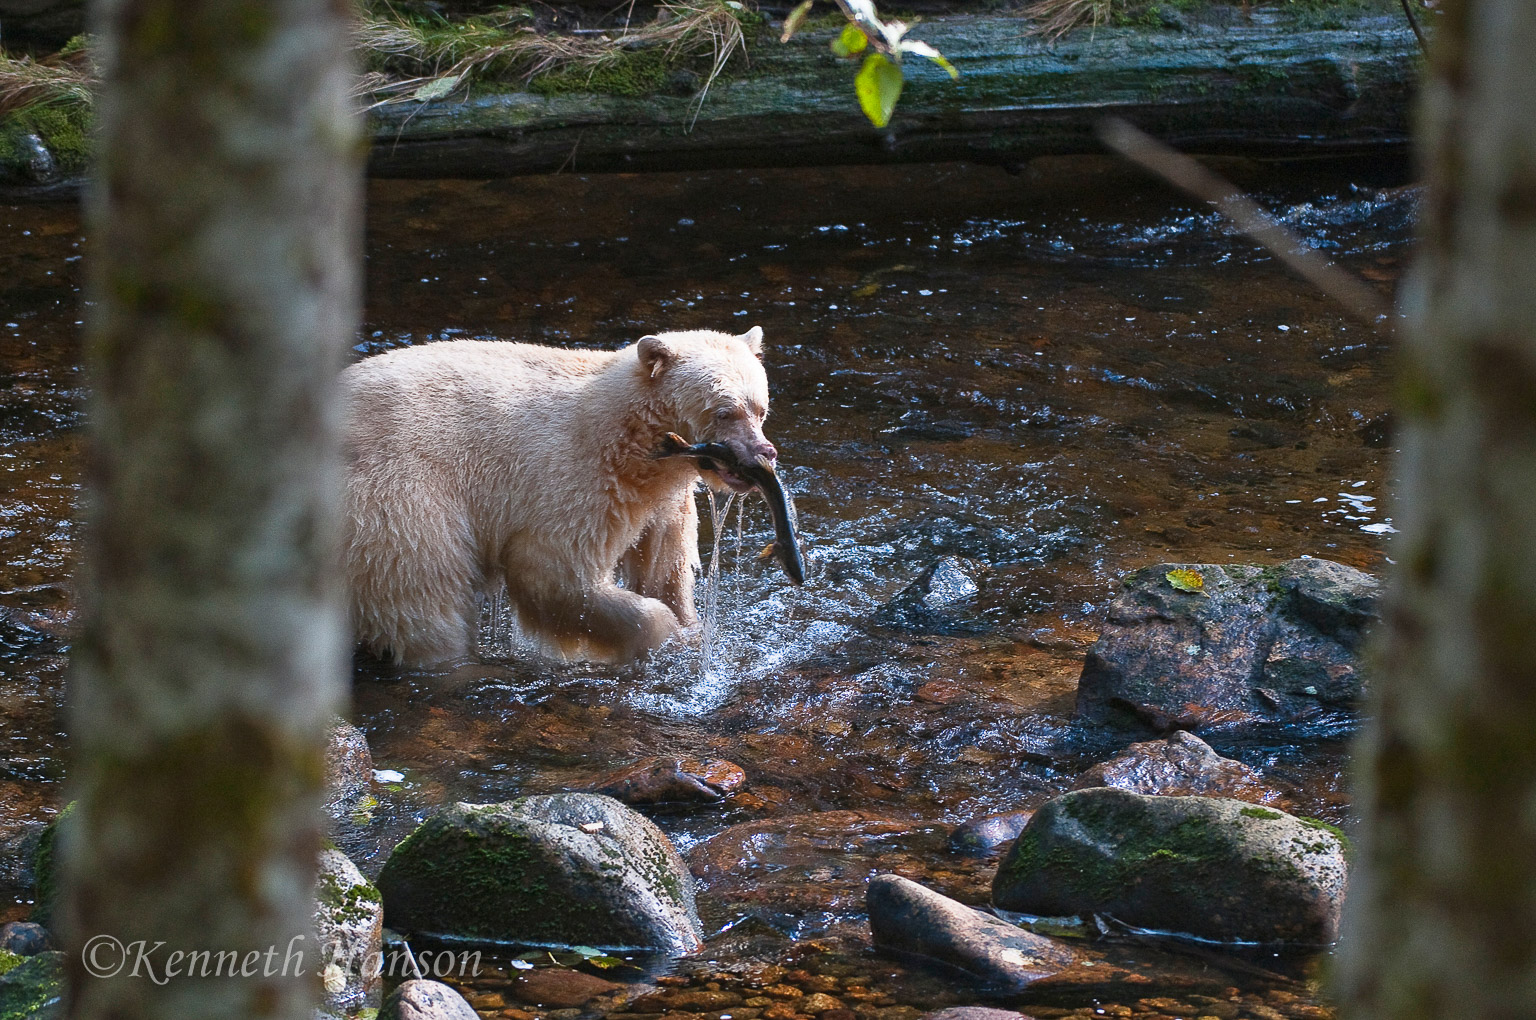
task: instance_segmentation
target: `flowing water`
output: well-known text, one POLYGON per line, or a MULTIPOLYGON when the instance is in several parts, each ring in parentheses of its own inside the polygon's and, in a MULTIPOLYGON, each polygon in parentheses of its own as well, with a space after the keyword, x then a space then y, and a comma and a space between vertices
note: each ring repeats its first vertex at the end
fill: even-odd
MULTIPOLYGON (((894 870, 979 904, 996 861, 949 851, 949 827, 976 814, 1035 807, 1136 737, 1072 721, 1076 674, 1120 573, 1161 560, 1271 563, 1307 554, 1380 570, 1390 543, 1388 348, 1206 210, 1102 159, 1041 160, 1020 176, 962 165, 371 184, 366 309, 357 354, 463 336, 611 348, 660 329, 764 327, 773 409, 766 428, 797 506, 810 576, 799 589, 756 555, 773 536, 766 508, 755 496, 705 515, 701 609, 711 637, 624 668, 541 660, 517 638, 503 598, 486 600, 481 660, 438 671, 402 671, 358 660, 351 717, 367 734, 378 767, 402 773, 338 838, 368 872, 434 805, 589 787, 607 771, 655 754, 727 759, 746 771, 746 789, 724 803, 657 815, 701 878, 712 966, 759 960, 887 982, 886 1006, 976 1001, 964 982, 870 957, 860 915, 865 877, 894 870), (962 626, 944 635, 881 627, 878 612, 926 567, 948 555, 973 563, 979 587, 962 626)), ((0 459, 10 483, 0 499, 0 711, 8 751, 0 768, 0 849, 20 843, 64 798, 63 680, 80 465, 79 223, 72 206, 0 207, 0 459)), ((1226 167, 1307 241, 1390 295, 1408 248, 1414 205, 1395 165, 1232 164, 1226 167)), ((1210 738, 1219 751, 1257 767, 1291 810, 1344 822, 1346 718, 1304 731, 1210 738)), ((1313 993, 1249 961, 1195 961, 1135 948, 1121 960, 1213 999, 1210 1016, 1324 1015, 1313 993)), ((1199 1003, 1150 1007, 1103 987, 1036 1009, 1039 1014, 1181 1015, 1199 1003)))

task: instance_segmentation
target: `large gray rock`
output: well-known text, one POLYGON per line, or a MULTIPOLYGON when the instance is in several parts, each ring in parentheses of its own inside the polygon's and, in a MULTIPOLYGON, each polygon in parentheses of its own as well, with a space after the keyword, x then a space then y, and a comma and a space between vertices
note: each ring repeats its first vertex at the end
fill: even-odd
POLYGON ((1072 950, 1050 939, 1025 930, 896 875, 885 874, 869 880, 866 902, 875 947, 932 958, 970 973, 999 988, 1016 989, 1070 966, 1076 959, 1072 950))
POLYGON ((488 805, 457 804, 432 817, 395 848, 379 876, 389 926, 397 930, 461 938, 622 948, 649 948, 683 955, 702 947, 702 929, 695 907, 693 878, 667 837, 651 822, 612 798, 591 794, 566 793, 488 805))
POLYGON ((379 891, 363 877, 353 862, 338 850, 326 849, 321 852, 317 880, 315 926, 320 958, 317 969, 321 975, 324 988, 323 1008, 332 1013, 348 1014, 362 1008, 379 1006, 382 989, 380 963, 382 959, 383 905, 379 891))
POLYGON ((391 993, 378 1015, 378 1020, 479 1020, 478 1015, 458 992, 446 984, 424 979, 413 979, 404 982, 391 993))
POLYGON ((1346 887, 1345 841, 1331 826, 1238 801, 1203 797, 1151 797, 1106 787, 1070 792, 1040 807, 1001 863, 994 881, 993 903, 1006 910, 1049 916, 1102 914, 1135 927, 1182 933, 1215 940, 1316 945, 1334 941, 1346 887))
POLYGON ((1280 794, 1265 784, 1257 771, 1244 763, 1223 757, 1197 736, 1181 729, 1163 740, 1133 743, 1115 758, 1092 767, 1074 783, 1074 788, 1113 787, 1143 794, 1216 796, 1266 804, 1279 802, 1280 794))
POLYGON ((1087 654, 1078 689, 1077 715, 1100 723, 1141 723, 1155 729, 1232 727, 1255 722, 1296 723, 1356 707, 1364 690, 1357 659, 1365 631, 1376 619, 1377 580, 1344 564, 1318 559, 1296 559, 1272 567, 1196 564, 1161 564, 1136 571, 1124 578, 1124 591, 1111 605, 1103 632, 1087 654), (1167 578, 1173 570, 1190 570, 1203 577, 1203 591, 1179 591, 1167 578))

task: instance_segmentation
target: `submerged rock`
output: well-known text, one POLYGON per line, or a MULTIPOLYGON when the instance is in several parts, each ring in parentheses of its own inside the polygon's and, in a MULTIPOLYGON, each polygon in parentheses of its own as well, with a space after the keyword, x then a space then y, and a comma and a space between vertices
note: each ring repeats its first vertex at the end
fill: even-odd
POLYGON ((378 1020, 479 1020, 478 1014, 458 992, 446 984, 426 979, 413 979, 404 982, 391 993, 378 1015, 378 1020))
POLYGON ((347 1014, 366 1007, 377 1007, 382 989, 382 979, 378 965, 382 958, 383 906, 379 891, 363 877, 353 862, 338 850, 326 849, 321 852, 317 880, 315 926, 320 955, 318 970, 324 985, 324 1010, 347 1014))
POLYGON ((611 798, 592 794, 566 793, 488 805, 456 804, 431 817, 394 849, 379 876, 389 927, 404 931, 461 938, 622 948, 649 948, 682 955, 702 947, 702 928, 695 909, 693 879, 669 840, 653 823, 611 798))
POLYGON ((580 1007, 595 998, 620 990, 623 986, 583 972, 555 967, 547 967, 524 972, 518 976, 511 992, 519 1001, 548 1008, 569 1008, 580 1007))
POLYGON ((980 568, 972 562, 955 556, 946 556, 926 568, 916 579, 876 612, 874 619, 879 626, 912 634, 953 635, 984 632, 989 629, 986 623, 975 616, 976 598, 980 591, 980 568))
POLYGON ((1276 803, 1281 794, 1265 785, 1257 771, 1244 763, 1223 757, 1197 736, 1186 731, 1177 731, 1165 739, 1131 744, 1116 758, 1092 767, 1074 784, 1074 788, 1111 787, 1149 795, 1192 795, 1224 797, 1256 803, 1276 803))
POLYGON ((959 1006, 945 1009, 923 1015, 923 1020, 1031 1020, 1024 1015, 1015 1011, 976 1006, 959 1006))
POLYGON ((45 952, 26 959, 0 976, 0 1018, 7 1020, 48 1020, 63 1016, 62 999, 64 987, 64 970, 65 954, 61 952, 45 952))
POLYGON ((628 804, 680 804, 717 803, 742 788, 746 780, 745 772, 736 764, 720 759, 671 756, 658 756, 645 759, 606 775, 594 784, 595 790, 628 804))
POLYGON ((1074 963, 1075 953, 1062 944, 1027 931, 896 875, 879 875, 869 882, 866 901, 873 938, 876 948, 932 958, 975 975, 988 984, 1014 990, 1074 963))
POLYGON ((1065 794, 1040 808, 1000 864, 993 886, 993 902, 1002 909, 1047 916, 1102 914, 1132 926, 1217 940, 1318 945, 1335 940, 1347 881, 1343 838, 1330 826, 1238 801, 1203 797, 1159 797, 1097 787, 1065 794))
POLYGON ((981 861, 944 861, 948 827, 939 823, 892 818, 872 812, 847 810, 781 816, 732 826, 692 848, 688 857, 702 888, 708 891, 711 902, 771 920, 790 915, 858 913, 865 898, 867 881, 876 874, 889 871, 933 881, 949 894, 986 898, 988 870, 981 861))
POLYGON ((1378 581, 1344 564, 1318 559, 1295 559, 1274 567, 1162 564, 1133 572, 1124 579, 1125 591, 1112 603, 1104 630, 1087 655, 1079 683, 1077 715, 1100 723, 1140 723, 1158 730, 1205 727, 1220 728, 1259 722, 1295 723, 1356 707, 1364 690, 1357 659, 1365 631, 1377 618, 1378 581), (1174 570, 1191 571, 1202 579, 1202 591, 1175 589, 1167 575, 1174 570))
POLYGON ((1016 838, 1032 816, 1033 812, 1023 810, 993 814, 970 819, 958 826, 951 834, 949 841, 950 850, 971 854, 986 854, 1016 838))

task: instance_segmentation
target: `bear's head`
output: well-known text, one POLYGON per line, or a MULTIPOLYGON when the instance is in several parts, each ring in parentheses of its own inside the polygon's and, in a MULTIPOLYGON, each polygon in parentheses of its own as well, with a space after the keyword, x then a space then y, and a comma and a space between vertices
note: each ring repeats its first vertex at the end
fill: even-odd
MULTIPOLYGON (((668 430, 680 433, 690 442, 717 442, 729 446, 741 460, 750 462, 760 455, 775 463, 778 452, 761 430, 768 411, 768 387, 761 359, 763 332, 758 326, 738 336, 707 330, 662 333, 641 338, 634 347, 644 385, 651 391, 653 405, 661 411, 668 430)), ((742 492, 752 486, 722 467, 717 473, 728 486, 742 492)))

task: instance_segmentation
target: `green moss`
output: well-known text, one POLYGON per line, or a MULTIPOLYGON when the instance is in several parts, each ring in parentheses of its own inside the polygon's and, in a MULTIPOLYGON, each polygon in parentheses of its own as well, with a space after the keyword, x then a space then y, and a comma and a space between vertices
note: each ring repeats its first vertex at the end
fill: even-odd
POLYGON ((86 169, 91 154, 89 110, 85 104, 76 102, 44 102, 17 109, 0 119, 0 168, 25 163, 31 154, 24 140, 27 135, 36 135, 52 156, 57 169, 64 174, 78 174, 86 169))
MULTIPOLYGON (((1057 884, 1071 896, 1085 896, 1096 902, 1110 902, 1128 894, 1149 875, 1149 868, 1163 872, 1168 883, 1201 885, 1218 878, 1226 882, 1235 863, 1234 846, 1240 838, 1239 819, 1192 815, 1168 827, 1150 815, 1141 804, 1129 798, 1068 794, 1055 802, 1059 810, 1091 832, 1115 835, 1114 852, 1094 855, 1066 845, 1046 849, 1038 830, 1025 829, 1000 867, 1001 883, 1057 884)), ((1255 881, 1270 878, 1296 879, 1301 874, 1296 860, 1252 857, 1240 860, 1255 881)), ((1285 817, 1280 813, 1257 807, 1241 808, 1241 816, 1269 820, 1285 817)), ((1295 847, 1293 857, 1300 858, 1312 853, 1331 852, 1333 848, 1295 847)))
POLYGON ((630 869, 680 906, 691 901, 682 879, 674 873, 664 847, 645 846, 637 855, 616 847, 573 872, 566 850, 542 838, 547 823, 519 813, 520 800, 500 805, 459 805, 425 822, 393 851, 378 877, 386 908, 386 924, 393 929, 492 940, 545 944, 632 945, 653 936, 594 893, 604 879, 630 869))
POLYGON ((373 916, 382 900, 379 890, 370 883, 345 884, 333 874, 322 872, 317 883, 317 898, 321 904, 328 908, 332 918, 338 923, 348 925, 367 920, 373 916))
POLYGON ((70 801, 58 814, 43 831, 34 852, 33 863, 34 885, 34 906, 29 917, 33 921, 46 926, 50 921, 57 894, 57 872, 56 847, 59 828, 75 812, 76 802, 70 801))
POLYGON ((665 91, 675 66, 661 48, 621 51, 615 58, 588 69, 563 69, 537 76, 529 82, 528 89, 533 93, 548 96, 572 93, 585 93, 620 96, 643 96, 665 91))
POLYGON ((1241 809, 1240 813, 1242 816, 1268 820, 1276 820, 1283 817, 1282 813, 1258 807, 1250 807, 1241 809))
POLYGON ((0 975, 7 973, 22 963, 24 958, 7 950, 0 949, 0 975))
POLYGON ((1354 859, 1356 848, 1350 837, 1339 827, 1319 819, 1305 816, 1296 816, 1298 821, 1307 828, 1324 831, 1333 836, 1339 843, 1346 861, 1352 863, 1354 859))

